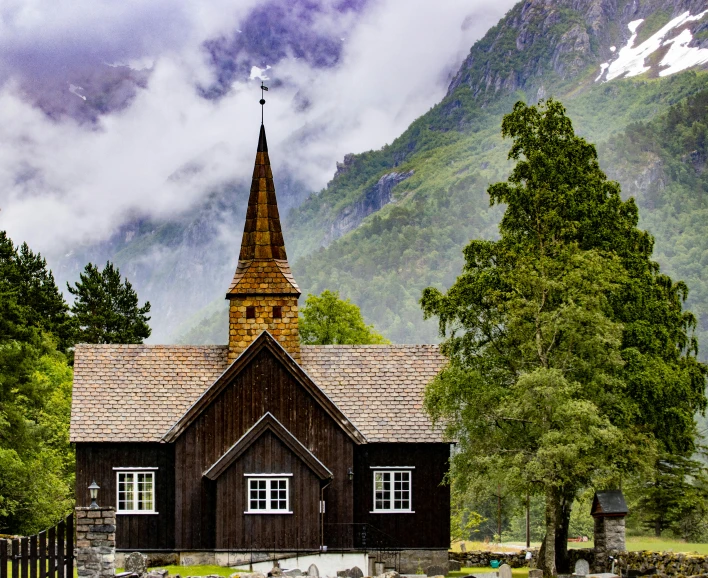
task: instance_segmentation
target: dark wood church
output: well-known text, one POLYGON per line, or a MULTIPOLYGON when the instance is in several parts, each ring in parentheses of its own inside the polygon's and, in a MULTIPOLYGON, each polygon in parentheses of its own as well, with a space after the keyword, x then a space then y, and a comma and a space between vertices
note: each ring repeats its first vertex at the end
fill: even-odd
POLYGON ((197 560, 228 565, 264 559, 264 553, 330 556, 384 550, 395 553, 401 571, 413 572, 432 563, 446 563, 449 544, 450 489, 443 483, 451 449, 422 410, 423 389, 445 363, 436 345, 300 346, 298 331, 298 288, 287 261, 263 125, 261 129, 243 237, 236 273, 225 297, 230 301, 228 346, 80 345, 76 347, 70 440, 76 444, 76 506, 90 505, 88 487, 94 479, 100 486, 98 503, 117 508, 116 546, 119 552, 171 553, 180 560, 197 560))

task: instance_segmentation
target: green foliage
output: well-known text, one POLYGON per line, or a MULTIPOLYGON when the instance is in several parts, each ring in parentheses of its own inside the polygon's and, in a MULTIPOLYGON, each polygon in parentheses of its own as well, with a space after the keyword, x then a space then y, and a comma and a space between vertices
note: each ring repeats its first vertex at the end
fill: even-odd
POLYGON ((464 250, 465 264, 462 274, 445 294, 432 287, 425 290, 421 301, 426 317, 437 316, 449 365, 427 388, 426 407, 433 418, 446 422, 448 434, 460 441, 460 452, 454 459, 455 477, 483 476, 501 466, 546 500, 545 570, 551 574, 566 567, 565 545, 573 502, 581 488, 615 483, 621 473, 632 475, 651 468, 656 445, 675 452, 690 453, 694 448, 695 429, 694 412, 705 409, 705 367, 696 360, 697 344, 692 332, 696 319, 681 308, 687 292, 685 284, 672 282, 651 259, 653 237, 637 228, 638 212, 633 200, 622 201, 618 184, 608 180, 599 167, 595 147, 576 135, 562 105, 551 99, 542 106, 528 107, 520 101, 502 123, 502 134, 514 141, 508 157, 517 162, 507 181, 488 187, 492 203, 506 203, 498 241, 471 241, 464 250))
POLYGON ((307 344, 327 345, 334 344, 383 344, 391 343, 373 329, 373 325, 366 325, 358 307, 349 301, 340 299, 338 291, 332 292, 325 289, 320 296, 308 295, 299 320, 299 331, 301 342, 307 344))
POLYGON ((64 354, 57 350, 70 342, 71 331, 66 306, 43 259, 33 254, 25 244, 17 250, 4 233, 0 233, 0 372, 0 493, 0 533, 33 533, 54 524, 71 509, 73 502, 74 456, 69 440, 72 371, 64 354))
POLYGON ((52 272, 47 269, 46 260, 39 254, 34 254, 25 243, 17 248, 4 231, 0 231, 0 292, 10 293, 4 303, 5 307, 14 309, 11 313, 9 309, 4 310, 2 331, 7 336, 11 335, 16 336, 26 335, 33 327, 55 335, 60 350, 64 351, 73 344, 73 326, 68 307, 55 282, 52 272))
POLYGON ((151 331, 147 323, 151 319, 146 315, 150 310, 150 303, 146 302, 143 306, 139 307, 137 294, 127 279, 121 284, 121 272, 108 261, 102 272, 92 263, 87 264, 74 288, 67 283, 68 291, 76 297, 71 309, 77 324, 77 342, 90 343, 121 343, 130 344, 141 343, 150 335, 151 331))
POLYGON ((700 461, 674 454, 664 454, 657 460, 654 475, 651 479, 641 481, 629 489, 628 494, 632 500, 631 504, 634 516, 644 528, 659 537, 666 531, 686 541, 700 542, 708 538, 708 478, 705 471, 705 466, 700 461))

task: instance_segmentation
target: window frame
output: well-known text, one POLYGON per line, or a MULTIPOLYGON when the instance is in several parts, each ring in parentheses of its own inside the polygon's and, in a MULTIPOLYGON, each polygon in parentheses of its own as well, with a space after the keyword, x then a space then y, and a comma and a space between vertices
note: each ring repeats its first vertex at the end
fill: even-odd
POLYGON ((153 467, 137 468, 113 468, 116 474, 116 515, 149 515, 160 514, 156 509, 156 473, 159 468, 153 467), (139 502, 138 479, 138 474, 149 475, 151 479, 151 497, 152 509, 135 509, 129 510, 121 508, 120 492, 121 488, 121 475, 131 474, 134 477, 131 483, 133 495, 133 507, 137 506, 139 502))
POLYGON ((290 490, 291 486, 290 481, 292 474, 243 474, 246 481, 246 508, 243 514, 253 515, 264 514, 268 515, 279 514, 293 514, 291 500, 291 495, 290 490), (266 481, 267 487, 265 488, 267 509, 251 509, 251 484, 258 481, 266 481), (285 493, 286 509, 273 509, 272 506, 273 501, 279 501, 279 499, 273 500, 270 494, 273 490, 271 483, 276 482, 285 482, 285 493))
POLYGON ((371 514, 403 514, 416 513, 413 509, 412 472, 415 468, 413 467, 376 467, 372 466, 372 497, 373 497, 371 514), (392 484, 396 481, 392 478, 397 474, 407 474, 408 492, 408 508, 399 508, 397 509, 392 507, 395 503, 394 488, 389 489, 388 508, 377 508, 376 483, 377 474, 383 474, 388 473, 391 477, 388 483, 392 484))

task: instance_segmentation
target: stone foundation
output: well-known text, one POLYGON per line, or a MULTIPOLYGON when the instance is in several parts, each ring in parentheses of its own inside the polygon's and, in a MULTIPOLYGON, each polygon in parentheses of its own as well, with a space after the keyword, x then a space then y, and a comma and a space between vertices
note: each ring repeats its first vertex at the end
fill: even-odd
POLYGON ((79 578, 112 578, 115 574, 115 507, 101 507, 94 509, 86 507, 76 507, 76 565, 79 578))
POLYGON ((400 552, 400 574, 412 574, 425 573, 428 566, 439 566, 445 569, 447 574, 449 555, 448 550, 404 550, 400 552))

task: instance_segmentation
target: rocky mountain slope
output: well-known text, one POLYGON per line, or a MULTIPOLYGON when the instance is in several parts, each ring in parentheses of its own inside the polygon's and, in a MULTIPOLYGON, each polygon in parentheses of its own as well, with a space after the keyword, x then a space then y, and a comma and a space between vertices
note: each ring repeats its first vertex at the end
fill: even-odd
MULTIPOLYGON (((702 235, 685 232, 688 222, 696 229, 695 212, 702 204, 702 152, 690 148, 698 141, 684 138, 700 116, 700 103, 673 125, 672 136, 681 146, 658 145, 645 152, 649 133, 660 140, 667 117, 708 86, 702 63, 708 61, 708 0, 537 0, 520 2, 474 46, 452 80, 446 98, 410 126, 397 140, 379 150, 345 157, 326 189, 311 195, 276 172, 276 182, 290 260, 304 294, 335 288, 361 306, 366 318, 394 342, 428 342, 436 340, 436 324, 423 321, 417 301, 425 285, 448 286, 460 271, 462 246, 472 237, 494 237, 501 208, 490 208, 485 190, 489 183, 504 179, 510 167, 505 157, 509 146, 499 136, 501 118, 519 98, 531 102, 551 95, 564 101, 579 133, 598 144, 602 166, 621 183, 624 193, 638 198, 643 222, 657 237, 656 255, 666 270, 694 287, 690 305, 701 315, 701 333, 708 336, 708 293, 699 288, 702 271, 702 235)), ((239 186, 214 192, 208 202, 182 219, 166 223, 142 223, 132 231, 122 231, 109 244, 73 256, 79 261, 92 253, 114 258, 124 271, 148 282, 157 315, 171 319, 159 337, 189 342, 222 342, 227 337, 222 293, 232 272, 238 234, 223 235, 224 229, 241 226, 239 186)))

